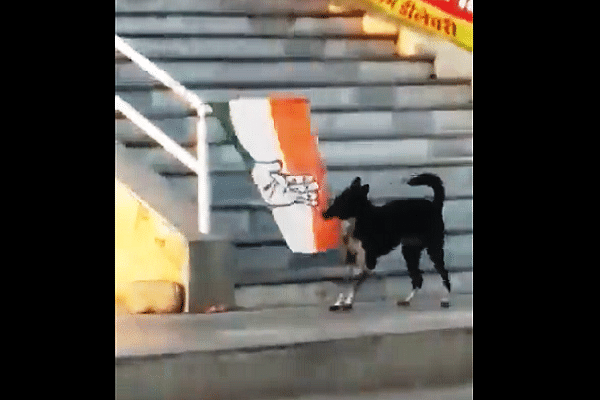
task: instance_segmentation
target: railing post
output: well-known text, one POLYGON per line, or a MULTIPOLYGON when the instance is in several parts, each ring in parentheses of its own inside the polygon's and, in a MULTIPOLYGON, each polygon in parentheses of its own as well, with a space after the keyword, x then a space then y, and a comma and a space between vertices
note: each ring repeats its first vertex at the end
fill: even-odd
POLYGON ((198 196, 198 228, 200 233, 207 235, 210 230, 210 202, 211 198, 210 189, 210 183, 208 163, 208 148, 207 131, 206 116, 207 108, 203 106, 197 108, 198 117, 196 129, 198 169, 197 174, 198 180, 197 184, 198 196))

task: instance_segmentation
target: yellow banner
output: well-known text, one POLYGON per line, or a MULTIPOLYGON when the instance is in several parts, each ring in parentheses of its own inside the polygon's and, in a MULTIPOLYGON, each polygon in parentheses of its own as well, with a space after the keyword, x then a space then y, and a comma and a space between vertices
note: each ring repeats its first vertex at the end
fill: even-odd
POLYGON ((472 0, 360 0, 360 3, 370 5, 372 10, 383 12, 386 16, 416 28, 442 37, 469 51, 473 50, 472 0))

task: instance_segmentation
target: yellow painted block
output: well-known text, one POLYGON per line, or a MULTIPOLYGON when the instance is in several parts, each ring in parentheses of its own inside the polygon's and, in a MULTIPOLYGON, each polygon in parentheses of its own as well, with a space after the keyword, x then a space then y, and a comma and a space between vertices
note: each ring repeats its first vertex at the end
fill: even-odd
POLYGON ((143 281, 158 281, 167 282, 171 285, 178 284, 185 288, 187 284, 187 272, 189 260, 189 250, 186 238, 161 216, 140 199, 125 185, 115 179, 115 297, 116 311, 122 312, 127 309, 141 310, 145 308, 163 309, 172 301, 174 289, 165 289, 163 284, 155 284, 156 288, 151 290, 142 290, 132 289, 132 283, 143 281), (166 296, 164 300, 158 301, 161 292, 166 296), (159 286, 164 288, 156 290, 159 286))

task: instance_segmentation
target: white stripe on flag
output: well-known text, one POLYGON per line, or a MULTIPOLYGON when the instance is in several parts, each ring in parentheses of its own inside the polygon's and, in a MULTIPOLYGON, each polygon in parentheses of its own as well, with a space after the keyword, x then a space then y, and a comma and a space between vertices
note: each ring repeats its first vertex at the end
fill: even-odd
MULTIPOLYGON (((285 157, 280 146, 272 115, 269 98, 245 98, 230 101, 230 117, 239 141, 255 161, 262 162, 271 162, 279 159, 284 163, 282 171, 287 171, 285 164, 285 157)), ((316 248, 313 227, 313 217, 312 208, 305 204, 291 204, 293 205, 271 208, 272 214, 288 246, 293 252, 306 253, 316 253, 316 248)), ((252 174, 254 183, 258 186, 267 177, 258 176, 257 172, 261 169, 255 168, 252 174)))
POLYGON ((275 160, 282 160, 283 156, 279 144, 271 115, 271 108, 268 98, 245 98, 230 101, 230 117, 238 138, 243 147, 247 150, 255 161, 264 162, 271 162, 275 160))

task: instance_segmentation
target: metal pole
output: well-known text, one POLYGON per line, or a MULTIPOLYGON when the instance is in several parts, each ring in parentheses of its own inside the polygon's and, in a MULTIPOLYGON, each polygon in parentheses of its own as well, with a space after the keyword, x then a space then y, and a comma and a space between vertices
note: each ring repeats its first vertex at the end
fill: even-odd
POLYGON ((206 107, 198 108, 198 120, 196 125, 198 169, 197 173, 198 181, 198 230, 203 234, 209 234, 210 228, 210 201, 211 197, 210 190, 210 181, 208 163, 208 145, 207 136, 206 113, 206 107))

